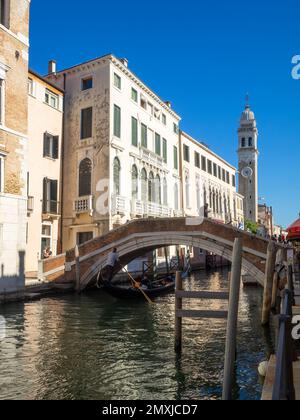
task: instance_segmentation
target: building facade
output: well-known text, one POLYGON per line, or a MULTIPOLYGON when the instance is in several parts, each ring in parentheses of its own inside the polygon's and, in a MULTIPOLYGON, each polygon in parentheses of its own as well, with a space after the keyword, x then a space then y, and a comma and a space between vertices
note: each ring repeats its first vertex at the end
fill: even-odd
POLYGON ((249 105, 247 104, 242 114, 238 131, 238 140, 239 144, 238 149, 239 171, 239 192, 244 198, 244 216, 246 220, 257 222, 258 220, 258 158, 259 154, 258 149, 258 131, 255 116, 249 105))
POLYGON ((180 118, 172 109, 169 103, 164 102, 128 69, 128 62, 109 55, 60 72, 49 74, 47 78, 65 90, 64 155, 68 157, 64 162, 62 215, 63 213, 63 249, 65 250, 92 238, 101 235, 133 218, 150 217, 168 217, 180 214, 179 122, 180 118))
POLYGON ((231 224, 236 227, 242 227, 244 222, 243 211, 243 197, 236 190, 236 168, 217 155, 204 144, 197 141, 187 134, 181 131, 181 154, 182 176, 182 205, 186 216, 195 216, 208 217, 218 222, 231 224))
POLYGON ((27 201, 27 184, 28 122, 27 81, 28 77, 29 23, 29 0, 0 0, 0 271, 0 291, 7 291, 16 290, 24 285, 26 233, 27 201))
POLYGON ((31 70, 28 77, 28 161, 27 190, 28 194, 27 217, 27 240, 25 266, 27 278, 37 278, 38 262, 43 256, 45 249, 49 248, 53 256, 60 252, 60 224, 61 220, 60 197, 62 181, 61 176, 62 154, 63 92, 31 70))

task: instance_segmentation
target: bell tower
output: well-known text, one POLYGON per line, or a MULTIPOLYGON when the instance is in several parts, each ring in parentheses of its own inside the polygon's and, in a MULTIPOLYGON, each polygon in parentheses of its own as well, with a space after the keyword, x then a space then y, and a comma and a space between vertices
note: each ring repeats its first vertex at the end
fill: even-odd
POLYGON ((244 214, 245 220, 249 220, 255 222, 258 220, 258 157, 259 153, 258 148, 258 131, 255 116, 249 105, 249 98, 247 94, 245 110, 243 112, 240 119, 240 125, 238 131, 238 138, 239 144, 238 149, 239 171, 239 193, 244 196, 244 214))

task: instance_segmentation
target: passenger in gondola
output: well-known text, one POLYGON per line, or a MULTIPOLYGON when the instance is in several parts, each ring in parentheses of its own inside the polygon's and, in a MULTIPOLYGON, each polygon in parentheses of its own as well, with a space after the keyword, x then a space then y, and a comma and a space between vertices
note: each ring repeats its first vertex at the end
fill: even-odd
POLYGON ((114 270, 119 262, 119 256, 118 258, 117 248, 113 248, 112 252, 110 252, 107 258, 107 262, 106 265, 108 282, 111 282, 112 279, 114 274, 114 270))
POLYGON ((146 288, 151 289, 152 287, 151 281, 148 278, 146 274, 145 274, 142 279, 142 285, 148 287, 146 288))

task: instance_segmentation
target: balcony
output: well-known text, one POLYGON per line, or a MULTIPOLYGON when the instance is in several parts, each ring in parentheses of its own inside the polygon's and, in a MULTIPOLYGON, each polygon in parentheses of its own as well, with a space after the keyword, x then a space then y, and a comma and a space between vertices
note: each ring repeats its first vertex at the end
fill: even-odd
POLYGON ((131 214, 135 216, 143 216, 144 214, 144 209, 143 202, 139 200, 132 200, 131 205, 131 214))
POLYGON ((32 196, 28 196, 27 201, 27 211, 28 213, 32 213, 34 210, 34 197, 32 196))
POLYGON ((89 195, 91 196, 86 196, 78 198, 74 203, 74 210, 76 214, 82 214, 89 213, 92 217, 93 211, 93 196, 89 195))
POLYGON ((142 159, 143 159, 150 164, 151 164, 157 167, 162 167, 164 162, 162 157, 161 157, 157 155, 153 152, 149 150, 142 147, 141 150, 141 155, 142 159))
POLYGON ((56 201, 50 200, 44 200, 43 203, 43 219, 56 218, 58 218, 60 215, 60 203, 56 201))
POLYGON ((118 195, 113 195, 112 198, 112 215, 125 215, 126 211, 126 198, 118 195))
POLYGON ((159 204, 148 202, 150 203, 144 203, 144 215, 151 217, 172 217, 172 209, 169 208, 165 206, 163 206, 159 204))

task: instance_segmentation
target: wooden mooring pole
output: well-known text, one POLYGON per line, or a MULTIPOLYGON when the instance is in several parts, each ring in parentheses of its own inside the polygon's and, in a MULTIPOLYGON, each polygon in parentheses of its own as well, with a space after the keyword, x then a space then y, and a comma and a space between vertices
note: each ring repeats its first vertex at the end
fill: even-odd
POLYGON ((263 298, 262 321, 262 325, 265 326, 269 324, 271 308, 272 300, 273 284, 275 267, 276 259, 276 246, 274 242, 270 241, 268 246, 267 255, 266 267, 265 274, 264 293, 263 298))
MULTIPOLYGON (((274 271, 273 280, 273 285, 272 296, 271 309, 275 309, 277 305, 277 301, 279 284, 279 274, 277 270, 274 271)), ((275 267, 278 268, 282 266, 283 265, 284 257, 283 249, 279 249, 277 252, 276 256, 276 260, 275 267)))
POLYGON ((236 238, 234 244, 233 250, 232 267, 229 300, 229 306, 227 326, 226 343, 225 357, 224 374, 223 389, 222 400, 232 400, 232 389, 234 381, 234 374, 236 355, 237 327, 239 302, 240 288, 242 264, 242 254, 243 246, 241 238, 236 238))
MULTIPOLYGON (((178 311, 182 310, 182 297, 176 296, 175 297, 175 350, 177 353, 181 353, 182 349, 182 318, 178 316, 178 311)), ((176 291, 182 291, 182 280, 181 273, 177 271, 176 274, 176 291)))
POLYGON ((75 271, 76 289, 77 293, 81 292, 80 291, 80 258, 78 245, 76 245, 75 248, 75 271))

